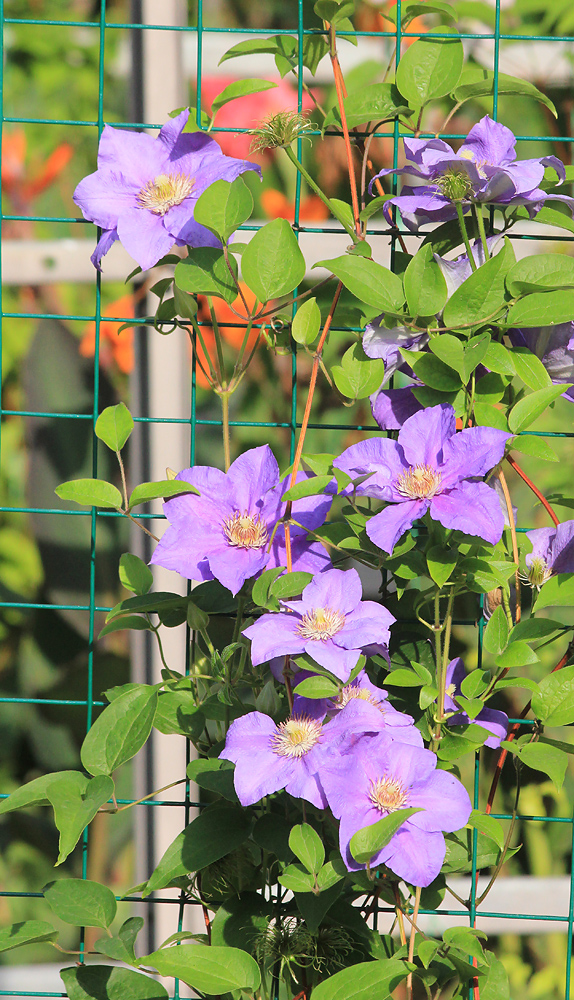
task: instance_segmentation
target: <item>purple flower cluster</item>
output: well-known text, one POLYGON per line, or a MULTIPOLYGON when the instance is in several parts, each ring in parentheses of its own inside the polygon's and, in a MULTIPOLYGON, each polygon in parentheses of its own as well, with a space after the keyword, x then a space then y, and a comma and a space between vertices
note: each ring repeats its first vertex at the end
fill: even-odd
POLYGON ((439 873, 445 856, 444 832, 453 832, 466 825, 472 808, 468 794, 457 778, 437 767, 437 755, 423 748, 420 733, 410 724, 394 726, 378 703, 361 697, 352 697, 327 721, 296 713, 280 725, 258 711, 234 720, 229 730, 225 747, 220 756, 235 763, 234 783, 238 798, 243 805, 251 805, 266 795, 284 789, 293 796, 305 799, 320 809, 329 806, 336 819, 340 819, 340 849, 347 868, 355 871, 363 867, 351 855, 349 845, 354 833, 397 810, 412 807, 420 810, 404 823, 386 846, 373 857, 371 865, 385 864, 399 877, 419 886, 429 885, 439 873))
POLYGON ((456 203, 467 213, 473 204, 497 205, 503 208, 524 205, 532 218, 549 199, 563 201, 570 207, 574 206, 574 200, 568 196, 547 193, 540 187, 546 166, 554 167, 561 182, 565 180, 565 167, 556 156, 517 161, 515 153, 516 140, 510 129, 492 119, 487 115, 473 127, 456 153, 444 140, 438 138, 426 139, 404 138, 406 165, 400 168, 383 170, 370 182, 370 192, 377 177, 394 174, 413 179, 414 184, 404 184, 400 195, 391 198, 385 203, 384 213, 391 222, 391 205, 399 208, 404 223, 413 232, 422 224, 446 222, 457 217, 456 203))
POLYGON ((362 601, 362 588, 358 573, 353 569, 346 572, 332 568, 312 580, 304 590, 300 600, 284 602, 285 612, 265 614, 243 632, 251 641, 251 658, 255 666, 278 656, 307 654, 317 663, 343 681, 347 680, 362 653, 387 655, 390 625, 396 620, 382 605, 371 601, 362 601))
POLYGON ((494 544, 502 537, 504 521, 498 497, 481 479, 502 459, 506 442, 511 435, 503 431, 487 427, 468 428, 457 433, 454 408, 448 404, 441 404, 416 413, 404 422, 396 442, 385 438, 375 438, 351 446, 334 462, 334 466, 345 472, 353 479, 368 476, 356 489, 357 494, 374 497, 387 502, 387 507, 368 521, 366 530, 372 541, 385 552, 392 553, 395 544, 407 529, 428 511, 431 517, 447 528, 461 531, 494 544))
MULTIPOLYGON (((288 478, 281 479, 277 462, 268 445, 248 450, 235 460, 226 474, 214 467, 199 466, 181 471, 176 478, 195 486, 200 492, 199 496, 189 494, 173 498, 166 502, 163 509, 170 524, 153 553, 151 563, 177 572, 188 579, 199 581, 218 580, 235 595, 245 581, 260 574, 265 569, 286 566, 285 535, 280 522, 286 506, 281 497, 288 487, 288 478)), ((322 545, 308 540, 306 531, 315 529, 324 523, 332 502, 331 495, 320 495, 294 501, 292 511, 297 525, 291 527, 293 570, 319 573, 330 567, 331 563, 322 545)), ((298 481, 307 477, 301 473, 298 481)))
POLYGON ((173 246, 220 246, 220 242, 209 230, 195 222, 193 216, 195 203, 204 190, 217 180, 232 181, 245 171, 254 170, 261 174, 261 168, 256 164, 224 155, 216 142, 203 132, 184 132, 190 111, 186 109, 163 126, 156 139, 144 133, 121 130, 106 125, 101 136, 98 152, 98 169, 78 183, 73 198, 85 217, 104 230, 91 260, 99 270, 102 258, 116 240, 120 240, 127 251, 144 270, 156 264, 173 246))

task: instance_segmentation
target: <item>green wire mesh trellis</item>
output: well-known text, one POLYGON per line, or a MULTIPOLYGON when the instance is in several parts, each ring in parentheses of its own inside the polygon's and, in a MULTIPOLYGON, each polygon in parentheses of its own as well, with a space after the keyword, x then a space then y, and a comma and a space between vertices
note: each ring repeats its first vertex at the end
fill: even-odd
MULTIPOLYGON (((315 31, 304 27, 304 0, 297 0, 297 19, 288 29, 207 27, 203 19, 208 5, 198 0, 196 25, 179 26, 108 21, 105 0, 101 0, 99 21, 6 17, 0 0, 2 44, 6 29, 16 25, 42 28, 48 36, 51 27, 95 28, 99 36, 97 114, 96 120, 14 116, 3 112, 12 110, 2 105, 2 124, 57 126, 94 129, 99 137, 104 125, 104 79, 106 32, 124 31, 133 34, 146 30, 187 32, 197 43, 197 112, 199 121, 202 102, 202 63, 204 36, 209 33, 265 36, 281 34, 296 35, 299 41, 298 90, 298 110, 303 109, 303 37, 315 31)), ((64 510, 56 507, 0 506, 0 513, 90 518, 90 537, 88 603, 52 603, 0 601, 2 609, 80 611, 88 614, 88 664, 84 699, 0 697, 1 704, 34 704, 85 709, 85 731, 91 727, 94 709, 106 704, 94 696, 95 614, 110 609, 96 603, 97 528, 103 519, 122 517, 110 511, 64 510)), ((95 310, 93 314, 16 311, 2 311, 5 320, 57 320, 69 322, 95 322, 95 354, 93 374, 93 404, 91 413, 72 413, 23 409, 0 409, 1 419, 18 418, 69 421, 90 421, 92 437, 92 476, 98 477, 98 459, 95 423, 100 411, 99 355, 102 312, 101 277, 95 274, 95 310)), ((461 38, 493 41, 494 91, 492 117, 497 119, 500 41, 547 42, 574 42, 574 35, 505 34, 500 31, 500 0, 496 0, 494 32, 461 33, 461 38)), ((574 859, 570 876, 570 902, 567 916, 493 912, 480 908, 480 916, 526 920, 544 920, 567 926, 567 951, 564 1000, 570 1000, 570 962, 574 921, 574 859)), ((192 363, 190 390, 190 414, 188 418, 168 418, 149 413, 135 419, 140 424, 188 424, 191 436, 190 463, 195 461, 197 433, 204 427, 221 426, 221 421, 197 415, 195 367, 192 363)), ((289 433, 290 454, 293 459, 298 427, 297 357, 294 352, 291 365, 291 389, 288 413, 283 421, 230 420, 231 427, 283 429, 289 433)), ((417 32, 401 31, 401 0, 397 0, 397 27, 395 31, 355 31, 354 36, 386 38, 396 45, 396 63, 400 60, 401 40, 420 37, 417 32)), ((476 868, 477 834, 474 830, 470 911, 460 908, 441 910, 440 914, 474 922, 476 914, 476 868)), ((86 225, 84 219, 68 216, 2 214, 3 221, 86 225)), ((294 231, 298 233, 330 234, 334 230, 301 223, 301 176, 296 177, 294 231)), ((378 432, 374 423, 365 424, 310 422, 310 430, 378 432)), ((188 785, 184 802, 158 799, 139 804, 136 809, 184 807, 186 823, 192 807, 200 804, 191 801, 188 785)), ((145 900, 150 911, 159 904, 177 907, 178 930, 182 930, 185 906, 194 905, 174 892, 170 898, 145 900)), ((517 818, 525 822, 570 824, 574 852, 574 819, 561 816, 521 815, 517 818)), ((397 122, 392 130, 377 131, 376 136, 393 140, 393 167, 398 164, 399 141, 404 135, 397 122)), ((572 242, 574 235, 510 234, 511 239, 572 242)), ((48 997, 65 996, 65 992, 17 991, 0 989, 0 996, 48 997)), ((574 142, 573 136, 517 135, 522 142, 574 142)), ((368 228, 369 235, 389 237, 393 265, 397 238, 396 231, 372 226, 368 228)), ((86 830, 82 840, 81 876, 87 878, 90 837, 86 830)), ((161 122, 113 122, 121 127, 137 129, 160 129, 161 122)), ((574 431, 529 431, 533 437, 574 438, 574 431)), ((474 774, 474 807, 479 807, 480 762, 477 755, 474 774)), ((0 897, 42 898, 39 892, 19 893, 0 890, 0 897)), ((477 657, 481 664, 483 619, 477 629, 477 657)), ((246 128, 216 128, 212 132, 246 132, 246 128)), ((131 317, 106 316, 106 320, 131 321, 131 317)), ((348 332, 358 328, 332 326, 333 331, 348 332)), ((131 905, 139 896, 118 897, 131 905)), ((443 135, 449 139, 465 138, 456 132, 443 135)), ((132 320, 136 327, 146 325, 143 317, 132 320)), ((510 820, 510 814, 495 813, 496 818, 510 820)), ((386 910, 382 905, 374 913, 375 927, 378 913, 386 910)), ((134 799, 119 799, 118 804, 130 804, 134 799)), ((301 160, 302 142, 299 138, 297 154, 301 160)), ((436 30, 433 37, 452 37, 436 30)), ((243 230, 256 230, 255 225, 244 225, 243 230)), ((144 520, 158 515, 139 514, 144 520)), ((475 624, 467 619, 454 624, 475 624)), ((175 997, 179 997, 179 987, 176 981, 175 997)), ((0 90, 4 83, 0 74, 0 90)))

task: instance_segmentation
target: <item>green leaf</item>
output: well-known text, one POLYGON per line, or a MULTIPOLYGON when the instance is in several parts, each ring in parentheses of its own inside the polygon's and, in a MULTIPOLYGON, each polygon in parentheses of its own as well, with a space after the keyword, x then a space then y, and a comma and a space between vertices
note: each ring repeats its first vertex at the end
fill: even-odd
POLYGON ((537 718, 541 720, 547 726, 557 726, 570 725, 574 720, 574 666, 568 666, 544 677, 540 683, 538 693, 533 696, 532 703, 532 708, 537 718))
POLYGON ((134 422, 130 412, 123 402, 105 408, 97 419, 95 426, 95 434, 101 440, 113 451, 120 451, 124 446, 134 427, 134 422))
POLYGON ((84 965, 61 969, 60 972, 69 1000, 167 1000, 169 995, 165 987, 154 979, 132 970, 108 965, 84 965))
POLYGON ((443 97, 455 88, 461 76, 464 58, 462 43, 458 37, 437 39, 430 34, 413 42, 402 57, 396 71, 396 83, 401 93, 414 106, 422 106, 429 100, 443 97))
POLYGON ((148 593, 153 583, 153 576, 152 572, 146 564, 138 557, 130 553, 123 553, 120 558, 119 569, 119 578, 122 585, 127 589, 138 595, 142 596, 148 593))
POLYGON ((514 262, 514 252, 507 237, 505 240, 505 245, 502 251, 487 261, 465 280, 448 300, 443 313, 443 324, 448 327, 456 328, 470 324, 477 325, 484 322, 499 312, 505 304, 505 275, 514 262))
POLYGON ((190 319, 195 319, 198 309, 197 301, 190 293, 182 291, 174 282, 173 287, 173 298, 175 310, 175 315, 190 319))
POLYGON ((157 686, 149 685, 138 685, 119 696, 99 715, 84 740, 81 750, 81 758, 83 766, 91 774, 110 774, 113 770, 132 758, 146 742, 150 734, 157 706, 158 696, 157 686))
POLYGON ((439 545, 432 547, 427 553, 426 559, 427 559, 428 570, 432 580, 440 587, 444 585, 450 577, 457 563, 457 553, 451 550, 446 549, 439 545))
POLYGON ((65 922, 79 926, 88 926, 108 928, 116 917, 117 905, 113 892, 106 886, 94 881, 75 878, 63 878, 47 884, 44 888, 44 897, 57 917, 65 922))
POLYGON ((219 61, 218 66, 227 60, 241 56, 267 53, 268 54, 274 54, 278 51, 277 36, 273 38, 251 38, 236 44, 226 51, 219 61))
POLYGON ((322 892, 329 889, 347 875, 347 868, 340 858, 338 860, 326 862, 317 874, 317 883, 319 888, 322 892))
POLYGON ((153 721, 153 727, 164 734, 173 734, 182 735, 192 739, 197 739, 203 730, 205 723, 205 718, 196 703, 194 693, 186 689, 177 689, 160 692, 153 721))
POLYGON ((474 406, 474 416, 477 425, 482 426, 493 427, 508 432, 508 424, 504 413, 491 404, 477 402, 474 406))
POLYGON ((182 480, 172 479, 140 484, 133 489, 129 499, 129 510, 138 505, 160 498, 166 500, 172 497, 185 494, 199 495, 199 490, 190 484, 182 480))
POLYGON ((304 258, 290 224, 284 219, 276 219, 261 228, 254 236, 247 246, 242 256, 242 278, 262 303, 289 293, 304 279, 306 267, 304 258))
MULTIPOLYGON (((497 73, 497 92, 501 95, 523 96, 533 98, 546 106, 557 117, 556 108, 550 99, 529 81, 519 79, 504 73, 497 73)), ((494 92, 494 72, 480 67, 479 72, 482 78, 468 83, 463 79, 452 95, 455 102, 463 102, 472 98, 487 96, 492 96, 494 92)), ((476 75, 477 67, 473 67, 474 75, 476 75)))
POLYGON ((518 296, 539 290, 574 287, 574 260, 566 255, 556 254, 539 254, 521 259, 510 270, 506 279, 506 285, 509 292, 512 296, 518 296))
POLYGON ((295 501, 310 496, 318 495, 323 493, 333 480, 332 474, 309 477, 296 483, 283 494, 281 498, 282 502, 295 501))
POLYGON ((234 774, 235 766, 229 761, 222 759, 199 759, 190 762, 186 774, 201 787, 220 796, 237 804, 238 800, 234 786, 234 774))
POLYGON ((505 837, 503 828, 499 821, 492 817, 473 809, 468 821, 468 825, 481 833, 496 843, 500 850, 503 850, 505 837))
POLYGON ((308 698, 324 699, 325 698, 336 698, 339 693, 339 687, 335 682, 324 676, 319 675, 305 679, 295 686, 294 692, 300 696, 308 698))
MULTIPOLYGON (((280 574, 284 572, 285 567, 278 567, 264 571, 255 582, 253 586, 251 598, 254 604, 261 607, 267 607, 270 599, 270 589, 272 584, 280 574)), ((278 602, 273 598, 271 604, 275 607, 278 602)))
POLYGON ((114 783, 110 777, 100 775, 88 781, 84 792, 80 792, 75 781, 65 778, 54 781, 49 788, 49 798, 54 810, 55 824, 60 833, 59 846, 59 853, 56 865, 61 864, 74 849, 87 825, 91 822, 100 808, 111 799, 114 791, 114 783))
POLYGON ((292 597, 300 595, 305 587, 312 581, 313 577, 312 573, 301 571, 284 574, 272 582, 270 588, 270 593, 274 598, 281 599, 288 599, 292 597))
POLYGON ((142 962, 156 968, 160 975, 178 978, 196 990, 209 995, 218 995, 235 990, 256 991, 260 984, 260 973, 256 961, 246 952, 238 948, 213 946, 208 947, 195 944, 184 944, 174 947, 162 949, 145 956, 142 962))
MULTIPOLYGON (((168 592, 154 592, 146 595, 136 596, 120 602, 107 614, 106 621, 110 621, 123 614, 131 612, 138 613, 142 612, 157 613, 186 606, 188 600, 184 596, 168 592)), ((197 601, 196 590, 194 596, 197 601)))
POLYGON ((569 387, 567 383, 538 390, 521 399, 511 410, 508 419, 510 430, 515 434, 519 434, 537 420, 551 403, 556 399, 569 387))
MULTIPOLYGON (((410 363, 418 378, 433 389, 445 391, 457 391, 461 385, 461 378, 448 366, 431 353, 423 353, 417 360, 410 363)), ((411 356, 415 352, 408 352, 411 356)))
POLYGON ((373 961, 355 964, 336 973, 317 985, 313 991, 313 1000, 389 1000, 397 987, 408 975, 409 968, 406 963, 397 959, 380 959, 373 961))
POLYGON ((372 260, 347 255, 329 260, 321 260, 312 267, 324 267, 333 273, 354 296, 367 303, 379 312, 399 312, 405 300, 401 279, 386 268, 372 260))
POLYGON ((46 922, 35 920, 28 920, 0 928, 0 953, 28 944, 40 942, 52 942, 57 940, 59 932, 46 922))
POLYGON ((292 851, 310 873, 317 874, 323 865, 325 857, 325 850, 321 839, 314 829, 307 822, 293 827, 289 838, 289 845, 292 851))
POLYGON ((220 904, 211 925, 211 944, 215 946, 226 946, 241 948, 245 951, 251 953, 260 935, 266 930, 271 914, 271 904, 264 899, 259 893, 243 891, 240 896, 226 898, 224 902, 220 904))
POLYGON ((241 845, 248 835, 250 827, 250 817, 245 810, 219 805, 202 812, 181 832, 167 849, 151 876, 143 893, 144 897, 157 890, 166 887, 175 879, 197 871, 218 860, 241 845))
POLYGON ((141 916, 127 918, 121 926, 117 936, 99 938, 94 945, 94 950, 113 959, 130 964, 137 964, 134 951, 135 941, 139 933, 143 929, 144 920, 141 916))
POLYGON ((319 333, 321 322, 321 314, 315 297, 311 297, 300 305, 293 320, 292 327, 292 337, 298 343, 304 345, 310 345, 315 341, 319 333))
MULTIPOLYGON (((440 312, 447 300, 447 285, 441 270, 434 258, 432 248, 429 244, 420 249, 407 266, 404 276, 404 286, 408 308, 413 318, 419 316, 432 316, 440 312)), ((435 338, 430 344, 434 343, 444 338, 435 338)))
MULTIPOLYGON (((566 230, 570 232, 574 232, 574 221, 568 208, 564 206, 565 211, 545 205, 536 215, 534 221, 566 230)), ((526 208, 522 208, 517 211, 517 217, 527 219, 531 218, 526 208)))
POLYGON ((331 373, 338 390, 345 396, 351 399, 363 399, 370 395, 378 389, 382 383, 384 375, 384 362, 380 359, 371 359, 365 353, 361 344, 357 342, 346 351, 341 360, 341 365, 332 366, 331 373))
POLYGON ((199 197, 194 207, 193 214, 195 222, 202 225, 216 235, 225 245, 231 236, 251 215, 254 203, 251 193, 240 175, 234 181, 218 180, 209 186, 199 197))
POLYGON ((214 295, 222 298, 230 304, 234 301, 238 293, 238 286, 229 270, 230 266, 237 280, 237 265, 233 257, 228 259, 229 267, 225 259, 223 251, 216 248, 202 247, 189 249, 188 256, 176 265, 174 276, 176 285, 184 291, 194 294, 214 295))
POLYGON ((209 615, 190 599, 188 601, 186 617, 187 623, 192 631, 205 629, 209 623, 209 615))
POLYGON ((546 607, 571 607, 574 603, 574 574, 559 574, 552 577, 544 584, 534 602, 534 609, 538 611, 546 607))
POLYGON ((113 485, 103 480, 95 479, 79 479, 60 484, 55 490, 56 495, 62 499, 72 501, 81 505, 108 508, 121 509, 123 502, 120 491, 113 485))
POLYGON ((238 98, 262 92, 277 87, 277 83, 255 78, 250 79, 243 79, 235 81, 229 84, 213 99, 211 107, 211 113, 214 118, 219 109, 231 101, 238 98))
POLYGON ((352 836, 349 847, 351 853, 357 862, 362 864, 367 862, 387 845, 395 834, 409 817, 422 810, 418 808, 405 808, 396 810, 375 823, 361 829, 352 836))
POLYGON ((292 864, 285 868, 278 878, 278 880, 284 887, 293 892, 302 893, 314 892, 316 888, 314 876, 307 871, 302 865, 292 864))
POLYGON ((480 994, 481 1000, 511 1000, 510 987, 508 974, 503 963, 491 953, 487 953, 487 957, 489 961, 489 969, 486 978, 480 978, 480 994))
MULTIPOLYGON (((394 84, 375 83, 366 85, 351 93, 343 99, 344 110, 348 128, 352 128, 359 125, 370 122, 381 122, 390 120, 399 115, 408 115, 413 113, 394 84)), ((326 129, 333 125, 341 126, 340 108, 336 104, 328 111, 322 127, 326 129)))
POLYGON ((462 374, 464 384, 468 383, 470 377, 477 367, 484 359, 490 343, 490 336, 487 332, 479 336, 473 337, 469 340, 464 350, 464 364, 462 374))
POLYGON ((335 25, 348 18, 355 12, 355 0, 318 0, 314 5, 314 11, 319 18, 335 25))
POLYGON ((55 782, 66 780, 74 782, 78 790, 78 794, 83 794, 90 780, 83 774, 77 771, 67 770, 43 775, 14 790, 7 798, 0 801, 0 815, 21 808, 31 806, 50 805, 49 792, 50 786, 55 782))
POLYGON ((550 461, 555 462, 560 460, 554 449, 549 444, 547 440, 527 435, 514 437, 512 444, 512 449, 544 461, 550 461))
POLYGON ((541 771, 549 776, 559 790, 562 787, 567 767, 568 757, 563 751, 552 745, 537 742, 525 745, 515 750, 523 763, 532 768, 541 771))
POLYGON ((483 359, 484 364, 490 371, 504 375, 513 376, 516 372, 513 356, 514 351, 510 351, 500 343, 491 340, 488 346, 483 359))
POLYGON ((434 355, 450 368, 462 375, 464 364, 464 350, 462 342, 456 337, 450 334, 444 333, 437 337, 432 338, 429 344, 430 349, 434 355))
POLYGON ((507 646, 509 635, 509 624, 503 607, 499 605, 492 614, 485 629, 483 637, 483 645, 486 651, 494 655, 500 655, 507 646))
POLYGON ((521 667, 529 664, 538 662, 539 658, 535 652, 526 641, 518 640, 509 645, 496 659, 497 665, 502 668, 507 669, 515 667, 521 667))
POLYGON ((536 292, 526 295, 509 308, 506 325, 512 327, 527 327, 549 326, 571 321, 574 317, 574 309, 573 294, 571 290, 556 290, 545 292, 536 292))
POLYGON ((510 638, 512 642, 516 639, 527 640, 532 640, 540 638, 544 638, 556 631, 562 630, 565 627, 559 622, 544 618, 539 618, 531 617, 521 621, 513 627, 510 638))

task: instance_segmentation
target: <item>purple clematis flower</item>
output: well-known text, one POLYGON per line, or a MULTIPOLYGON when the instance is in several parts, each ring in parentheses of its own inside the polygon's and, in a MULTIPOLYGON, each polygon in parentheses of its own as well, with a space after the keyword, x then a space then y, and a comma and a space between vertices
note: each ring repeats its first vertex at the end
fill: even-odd
MULTIPOLYGON (((378 709, 380 716, 380 731, 386 731, 393 739, 423 747, 422 733, 414 726, 414 720, 411 716, 397 711, 388 700, 388 692, 372 683, 363 669, 352 682, 343 687, 337 698, 325 699, 313 699, 298 695, 296 685, 294 689, 293 713, 323 720, 327 716, 335 719, 347 705, 354 700, 364 701, 378 709)), ((295 685, 313 674, 303 671, 295 679, 295 685)))
POLYGON ((537 529, 525 533, 533 547, 532 552, 527 555, 525 559, 530 583, 539 589, 552 575, 563 573, 574 573, 574 519, 560 523, 557 527, 537 529))
POLYGON ((460 687, 467 674, 461 657, 452 660, 447 667, 446 684, 445 710, 449 712, 455 711, 456 715, 450 717, 447 721, 447 725, 463 725, 474 723, 494 734, 485 740, 485 745, 492 748, 498 748, 502 740, 506 738, 508 727, 508 716, 502 711, 489 708, 485 706, 473 720, 467 713, 461 710, 454 700, 460 692, 460 687))
POLYGON ((368 732, 377 733, 380 727, 380 714, 375 707, 366 703, 354 701, 339 715, 338 719, 325 725, 319 720, 293 715, 284 722, 277 724, 270 717, 259 712, 252 712, 235 720, 228 730, 225 746, 219 757, 235 763, 234 782, 236 793, 242 805, 247 806, 259 801, 264 796, 283 789, 294 797, 303 798, 322 809, 327 803, 320 779, 323 757, 335 755, 340 744, 350 751, 356 739, 368 732))
POLYGON ((261 171, 259 165, 224 155, 216 142, 202 131, 184 133, 190 110, 186 109, 163 126, 156 139, 146 134, 104 126, 98 150, 98 169, 78 183, 73 198, 85 217, 104 230, 91 260, 99 270, 102 258, 117 239, 144 270, 153 266, 175 243, 179 246, 220 246, 218 239, 208 230, 194 221, 193 214, 195 203, 202 192, 218 179, 232 181, 247 170, 261 171))
POLYGON ((448 221, 457 217, 455 205, 459 203, 465 213, 475 204, 498 205, 502 207, 524 205, 532 219, 547 200, 560 200, 573 207, 574 199, 564 195, 549 194, 540 187, 547 165, 554 168, 561 182, 565 180, 565 167, 555 155, 525 160, 516 160, 515 149, 516 140, 511 130, 486 115, 472 129, 456 154, 444 140, 437 138, 428 139, 404 138, 404 145, 407 161, 404 167, 396 169, 384 169, 371 181, 369 192, 377 178, 391 173, 414 179, 414 184, 403 186, 401 194, 389 199, 384 205, 384 214, 391 222, 391 206, 397 206, 408 229, 415 232, 423 223, 448 221))
POLYGON ((375 736, 366 736, 356 741, 351 752, 345 755, 334 754, 321 765, 321 781, 330 807, 335 817, 340 819, 340 849, 347 868, 352 871, 366 867, 355 861, 349 847, 352 836, 359 830, 375 823, 396 810, 414 807, 422 810, 410 816, 385 847, 371 859, 371 868, 384 863, 397 875, 411 884, 424 887, 430 884, 440 872, 445 856, 444 832, 453 832, 465 826, 468 821, 472 808, 468 794, 460 781, 448 772, 436 769, 437 756, 428 750, 392 740, 385 731, 375 736))
POLYGON ((312 580, 303 591, 301 600, 284 602, 287 612, 265 614, 243 632, 252 642, 251 654, 253 664, 257 665, 281 655, 294 655, 306 653, 319 664, 343 681, 347 680, 364 650, 388 656, 389 627, 396 620, 382 605, 371 601, 362 601, 362 587, 358 572, 353 569, 346 571, 331 569, 312 580))
MULTIPOLYGON (((283 516, 286 505, 280 499, 288 487, 288 478, 281 480, 277 462, 268 445, 248 450, 235 460, 226 474, 216 468, 200 466, 182 471, 176 478, 194 485, 200 492, 199 496, 187 494, 168 500, 163 508, 170 524, 157 546, 150 562, 175 571, 188 579, 202 581, 217 579, 235 595, 245 581, 267 569, 286 565, 285 538, 283 528, 274 529, 283 516)), ((332 565, 321 543, 308 541, 306 531, 315 529, 324 523, 332 501, 331 495, 319 495, 293 502, 293 517, 303 527, 291 526, 293 570, 318 573, 332 565)))
MULTIPOLYGON (((574 321, 553 326, 509 331, 510 339, 515 346, 525 346, 535 354, 542 362, 554 384, 569 383, 574 382, 574 321)), ((565 391, 563 396, 574 402, 574 386, 565 391)))
POLYGON ((479 480, 503 458, 505 444, 511 434, 489 427, 472 427, 457 433, 454 408, 448 404, 441 404, 417 413, 407 419, 400 431, 397 442, 382 438, 375 438, 350 446, 333 464, 355 479, 371 473, 370 477, 357 487, 356 493, 385 500, 389 505, 367 522, 367 534, 378 547, 391 554, 396 542, 411 525, 429 510, 431 518, 449 528, 482 538, 493 544, 500 540, 505 525, 497 493, 479 480))

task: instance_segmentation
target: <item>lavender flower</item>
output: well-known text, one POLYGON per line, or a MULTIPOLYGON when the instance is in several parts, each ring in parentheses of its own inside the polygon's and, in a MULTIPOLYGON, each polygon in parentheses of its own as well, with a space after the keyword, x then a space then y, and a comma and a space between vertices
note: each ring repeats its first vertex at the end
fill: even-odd
POLYGON ((362 589, 358 573, 353 569, 346 571, 332 569, 315 578, 303 591, 301 600, 284 603, 289 612, 265 614, 243 632, 252 642, 251 656, 253 664, 257 665, 280 655, 294 655, 306 653, 314 660, 343 681, 347 680, 364 649, 386 655, 389 638, 389 627, 396 620, 383 606, 373 601, 361 601, 362 589))
POLYGON ((426 749, 392 740, 385 731, 374 736, 367 735, 356 740, 351 752, 344 755, 335 753, 321 763, 321 781, 331 810, 340 821, 340 849, 347 868, 352 871, 364 868, 351 855, 349 846, 352 836, 359 830, 375 823, 396 810, 413 807, 421 809, 405 822, 386 846, 372 858, 371 867, 385 864, 399 877, 416 886, 428 886, 439 874, 445 855, 444 832, 455 832, 467 823, 472 807, 468 794, 459 780, 445 770, 436 770, 437 756, 426 749))
MULTIPOLYGON (((246 452, 233 462, 227 474, 213 467, 200 466, 182 471, 176 478, 199 488, 200 496, 184 495, 167 501, 163 508, 170 524, 153 553, 151 562, 177 572, 189 579, 201 581, 217 579, 235 595, 247 579, 258 575, 265 569, 286 565, 284 528, 274 529, 286 510, 281 498, 288 486, 288 479, 280 479, 278 466, 269 446, 265 445, 246 452)), ((332 565, 321 543, 307 541, 306 531, 316 529, 324 522, 332 501, 332 496, 320 495, 293 502, 293 516, 300 526, 291 526, 293 569, 317 573, 332 565)))
POLYGON ((463 660, 459 657, 452 660, 447 667, 446 684, 445 710, 449 712, 453 711, 457 713, 447 720, 447 725, 465 725, 473 722, 494 734, 485 740, 485 745, 492 748, 498 748, 502 740, 506 738, 508 727, 508 716, 502 711, 491 709, 485 706, 474 719, 470 719, 469 715, 460 709, 454 700, 460 692, 460 687, 466 675, 463 660))
POLYGON ((489 427, 472 427, 457 433, 454 408, 448 404, 441 404, 417 413, 407 419, 400 431, 397 442, 382 438, 375 438, 350 446, 333 464, 355 479, 371 473, 370 477, 357 487, 357 493, 386 501, 390 505, 369 520, 366 530, 372 541, 383 550, 391 554, 396 542, 411 525, 429 510, 431 518, 449 528, 482 538, 493 544, 500 540, 505 525, 498 497, 484 482, 476 481, 496 465, 503 457, 505 444, 511 434, 489 427))
POLYGON ((98 169, 79 183, 72 197, 86 217, 104 230, 91 260, 99 270, 102 258, 117 239, 144 270, 153 266, 175 243, 179 246, 221 246, 216 236, 193 220, 194 205, 200 194, 218 179, 232 181, 247 170, 262 171, 258 165, 223 155, 219 146, 212 138, 201 132, 185 133, 184 129, 190 112, 186 109, 163 126, 157 137, 105 126, 100 141, 98 153, 98 169))
MULTIPOLYGON (((546 165, 555 168, 561 183, 565 178, 565 167, 556 156, 517 161, 515 154, 515 138, 511 130, 486 115, 472 129, 456 154, 447 143, 438 138, 426 139, 404 138, 404 145, 407 161, 403 168, 382 170, 376 177, 392 174, 415 178, 415 184, 403 186, 401 194, 389 199, 384 205, 384 213, 390 222, 391 205, 397 205, 407 228, 414 232, 426 222, 444 222, 457 217, 455 207, 458 202, 466 213, 473 204, 492 204, 505 207, 524 205, 532 219, 547 200, 560 200, 573 207, 574 200, 566 195, 547 194, 540 186, 546 165)), ((368 188, 371 193, 374 182, 375 177, 368 188)))
POLYGON ((539 588, 553 575, 564 573, 574 573, 574 519, 560 523, 557 527, 549 528, 535 529, 525 534, 533 546, 532 552, 527 555, 525 561, 528 568, 528 578, 532 586, 539 588))
POLYGON ((375 707, 364 702, 354 701, 339 715, 338 719, 325 725, 319 720, 294 715, 278 725, 270 717, 259 712, 253 712, 236 719, 228 730, 225 747, 219 756, 235 763, 234 782, 236 793, 242 805, 247 806, 259 801, 264 796, 284 789, 292 796, 305 799, 321 809, 327 804, 320 778, 324 753, 329 757, 336 752, 338 744, 344 743, 345 747, 352 749, 354 740, 368 732, 376 733, 380 728, 380 714, 375 707))
MULTIPOLYGON (((574 382, 574 321, 552 326, 509 331, 510 339, 515 346, 525 346, 540 358, 554 384, 569 383, 574 382)), ((574 387, 565 390, 564 397, 574 401, 574 387)))
MULTIPOLYGON (((306 715, 312 718, 323 720, 327 716, 335 719, 347 705, 354 700, 364 701, 378 709, 381 717, 379 729, 400 742, 409 743, 423 747, 423 741, 420 732, 414 725, 414 720, 411 716, 397 711, 388 700, 388 692, 372 683, 363 669, 353 681, 342 688, 337 698, 327 699, 311 699, 297 694, 297 687, 294 688, 294 696, 293 713, 299 715, 306 715)), ((302 670, 295 680, 296 685, 313 674, 302 670)))

